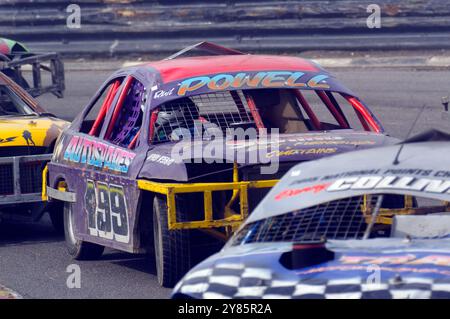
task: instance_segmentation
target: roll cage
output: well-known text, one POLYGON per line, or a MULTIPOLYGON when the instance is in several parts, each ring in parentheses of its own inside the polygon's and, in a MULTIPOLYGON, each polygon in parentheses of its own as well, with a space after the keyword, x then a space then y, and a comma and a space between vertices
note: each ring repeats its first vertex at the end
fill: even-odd
POLYGON ((96 118, 87 133, 92 136, 99 136, 102 123, 106 121, 109 123, 102 137, 109 140, 112 135, 122 134, 121 139, 112 142, 116 144, 121 144, 131 149, 135 149, 141 135, 141 127, 147 126, 149 135, 147 141, 151 143, 169 141, 168 138, 155 137, 157 123, 163 113, 180 111, 178 116, 174 116, 163 128, 166 132, 165 136, 170 136, 170 129, 176 127, 193 128, 195 121, 213 123, 224 131, 234 125, 246 123, 258 129, 268 128, 260 113, 263 108, 255 97, 262 90, 269 90, 273 92, 288 92, 294 100, 297 120, 303 121, 310 132, 338 129, 350 129, 352 126, 334 95, 338 95, 345 99, 351 106, 361 126, 367 131, 382 132, 382 127, 365 106, 355 97, 341 93, 321 90, 312 91, 320 100, 324 111, 328 111, 336 123, 328 123, 319 119, 319 114, 313 110, 311 104, 300 90, 292 89, 264 89, 223 91, 194 95, 173 100, 156 106, 149 112, 150 108, 147 98, 148 93, 139 80, 130 75, 124 79, 119 78, 109 82, 104 88, 106 95, 96 118), (139 105, 151 114, 147 116, 140 115, 136 103, 131 103, 130 95, 142 99, 145 94, 145 100, 139 105), (120 121, 123 132, 113 134, 114 128, 120 121), (125 138, 134 129, 133 133, 124 142, 125 138), (214 106, 218 110, 213 110, 214 106))
MULTIPOLYGON (((272 118, 263 118, 260 111, 264 107, 256 101, 253 95, 244 90, 235 90, 204 94, 181 98, 177 100, 170 101, 158 106, 151 112, 149 138, 150 143, 169 141, 168 137, 171 133, 170 128, 177 127, 183 127, 188 128, 193 127, 196 121, 204 123, 213 123, 224 132, 233 125, 244 124, 250 125, 258 129, 272 129, 266 123, 268 119, 277 122, 272 118), (173 117, 171 122, 165 124, 163 138, 159 136, 154 136, 159 119, 158 114, 176 111, 180 114, 173 117), (208 113, 202 110, 209 106, 214 107, 214 103, 219 104, 221 109, 216 112, 208 113), (217 98, 230 101, 229 105, 224 105, 217 102, 217 98), (235 108, 230 111, 230 106, 235 108), (223 107, 229 109, 224 111, 223 107)), ((348 129, 353 128, 333 94, 339 94, 335 92, 315 91, 314 93, 318 96, 337 124, 328 123, 320 120, 300 90, 278 89, 282 91, 288 91, 293 95, 295 104, 293 109, 296 119, 290 119, 304 122, 306 127, 299 127, 300 131, 288 133, 299 133, 321 131, 336 129, 348 129)), ((359 100, 349 95, 340 94, 351 106, 362 127, 367 131, 382 132, 382 128, 359 100)), ((279 118, 276 114, 277 110, 271 110, 272 117, 279 118)), ((194 132, 197 137, 202 132, 194 132)))
POLYGON ((8 55, 0 54, 0 71, 4 73, 11 78, 28 92, 34 98, 46 93, 51 93, 59 98, 63 98, 63 93, 65 89, 64 65, 58 53, 51 52, 49 53, 40 53, 38 54, 26 52, 21 52, 8 55), (27 67, 31 68, 31 81, 27 81, 23 75, 23 71, 27 67), (49 76, 49 83, 45 83, 45 78, 49 76))

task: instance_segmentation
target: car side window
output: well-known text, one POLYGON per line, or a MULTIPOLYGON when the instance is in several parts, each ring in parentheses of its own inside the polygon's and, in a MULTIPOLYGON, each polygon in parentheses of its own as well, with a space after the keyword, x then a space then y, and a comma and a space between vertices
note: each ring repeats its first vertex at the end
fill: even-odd
POLYGON ((310 131, 305 121, 305 118, 298 104, 293 90, 273 89, 257 89, 246 91, 252 98, 258 111, 265 128, 269 129, 279 129, 279 132, 283 134, 298 133, 304 133, 310 131))
POLYGON ((132 149, 137 146, 137 143, 143 119, 143 112, 147 99, 147 94, 146 89, 142 83, 133 77, 130 76, 126 79, 120 92, 104 137, 108 141, 119 146, 132 149))
POLYGON ((80 132, 88 134, 94 136, 98 137, 100 133, 102 127, 107 113, 113 102, 115 97, 118 93, 121 84, 123 80, 123 76, 122 78, 118 78, 111 81, 103 87, 103 89, 97 99, 93 103, 84 117, 80 128, 80 132))
POLYGON ((307 102, 311 109, 314 114, 320 122, 321 128, 322 130, 333 129, 337 129, 341 128, 341 127, 335 116, 333 114, 326 106, 319 96, 316 91, 310 90, 302 90, 301 93, 304 98, 307 102))
POLYGON ((8 87, 0 84, 0 116, 2 115, 33 114, 33 110, 15 93, 8 87))
POLYGON ((340 107, 345 116, 349 122, 350 126, 354 129, 360 131, 369 130, 366 122, 357 110, 343 97, 339 94, 333 94, 333 95, 340 107))

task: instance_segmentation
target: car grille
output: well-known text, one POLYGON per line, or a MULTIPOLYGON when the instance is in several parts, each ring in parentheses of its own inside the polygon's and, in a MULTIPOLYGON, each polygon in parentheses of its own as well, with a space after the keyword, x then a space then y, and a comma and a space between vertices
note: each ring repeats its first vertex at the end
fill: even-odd
POLYGON ((33 162, 25 162, 20 164, 20 177, 21 193, 25 194, 28 193, 37 193, 41 192, 42 188, 42 170, 45 164, 41 161, 35 161, 33 162))
POLYGON ((0 196, 6 196, 0 199, 0 203, 3 200, 9 201, 4 198, 10 196, 10 198, 14 197, 14 199, 8 199, 19 201, 19 197, 22 195, 35 194, 41 193, 42 189, 42 172, 45 165, 50 159, 51 154, 38 154, 40 155, 22 156, 18 156, 7 158, 0 158, 0 196), (15 183, 19 184, 21 188, 16 188, 15 183))
MULTIPOLYGON (((361 209, 363 202, 363 196, 357 196, 355 197, 341 199, 284 214, 271 217, 248 224, 239 232, 234 240, 234 245, 245 243, 272 242, 313 242, 325 239, 358 239, 362 237, 366 229, 366 220, 361 209)), ((372 207, 374 205, 378 196, 372 196, 372 207)))
POLYGON ((0 195, 10 195, 14 193, 14 189, 13 168, 13 164, 0 164, 0 195))

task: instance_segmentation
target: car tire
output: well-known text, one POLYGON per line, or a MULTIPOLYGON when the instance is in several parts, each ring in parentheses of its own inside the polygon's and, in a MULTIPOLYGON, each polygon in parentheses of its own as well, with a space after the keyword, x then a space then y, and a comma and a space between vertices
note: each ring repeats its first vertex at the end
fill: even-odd
POLYGON ((64 203, 59 201, 57 201, 49 204, 48 209, 48 213, 53 227, 55 231, 58 235, 64 235, 64 203))
POLYGON ((89 260, 98 259, 103 253, 105 247, 100 245, 76 239, 75 236, 75 232, 74 223, 73 204, 65 201, 64 206, 64 229, 66 245, 68 252, 74 259, 79 260, 89 260))
POLYGON ((158 283, 163 287, 172 288, 192 266, 191 261, 190 230, 168 230, 168 215, 167 202, 164 196, 155 196, 153 203, 153 222, 154 244, 156 268, 158 283))

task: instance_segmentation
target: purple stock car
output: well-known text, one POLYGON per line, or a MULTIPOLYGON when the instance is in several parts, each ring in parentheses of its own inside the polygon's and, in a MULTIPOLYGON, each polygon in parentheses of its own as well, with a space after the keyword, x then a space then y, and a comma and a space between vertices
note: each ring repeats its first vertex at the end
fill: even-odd
POLYGON ((76 259, 98 258, 106 246, 133 253, 154 252, 159 283, 163 286, 171 286, 196 263, 220 248, 280 177, 295 164, 339 153, 394 143, 395 139, 385 136, 381 124, 360 99, 316 63, 296 57, 251 55, 205 42, 185 49, 164 60, 118 70, 105 82, 85 108, 59 138, 54 155, 44 175, 44 197, 59 204, 64 213, 66 240, 69 252, 76 259), (198 48, 209 53, 205 56, 179 57, 198 48))

